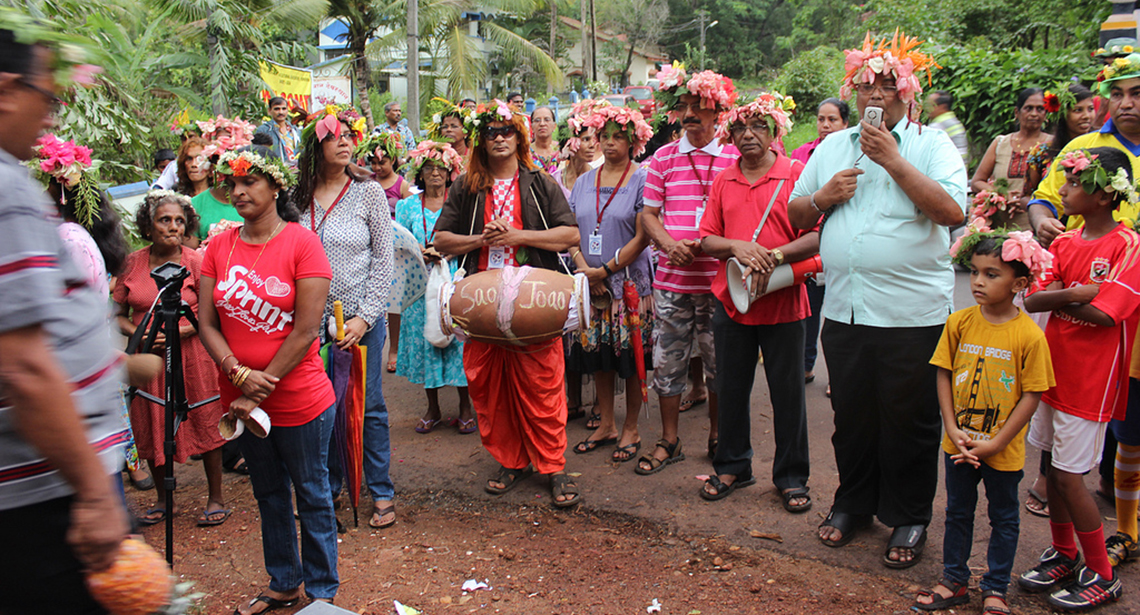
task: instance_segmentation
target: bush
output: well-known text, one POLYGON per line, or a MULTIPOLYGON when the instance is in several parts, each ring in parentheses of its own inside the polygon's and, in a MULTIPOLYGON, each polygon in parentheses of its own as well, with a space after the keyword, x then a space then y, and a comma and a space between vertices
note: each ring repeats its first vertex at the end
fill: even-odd
POLYGON ((827 98, 837 96, 844 73, 844 53, 832 47, 822 46, 798 55, 783 65, 771 86, 782 94, 792 96, 797 104, 797 115, 802 121, 802 117, 813 117, 818 104, 827 98))

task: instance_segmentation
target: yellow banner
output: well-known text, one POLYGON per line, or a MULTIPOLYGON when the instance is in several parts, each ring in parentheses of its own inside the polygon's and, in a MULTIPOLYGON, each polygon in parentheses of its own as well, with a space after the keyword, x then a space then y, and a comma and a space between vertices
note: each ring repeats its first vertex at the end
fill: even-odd
POLYGON ((307 111, 311 111, 312 91, 312 76, 311 71, 262 60, 260 64, 260 74, 271 90, 261 90, 261 96, 267 102, 272 96, 280 96, 300 106, 307 111))

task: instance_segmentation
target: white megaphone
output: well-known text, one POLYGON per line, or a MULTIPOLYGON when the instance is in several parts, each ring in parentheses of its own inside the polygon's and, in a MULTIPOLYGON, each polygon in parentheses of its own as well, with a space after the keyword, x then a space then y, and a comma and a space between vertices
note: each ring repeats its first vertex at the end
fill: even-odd
MULTIPOLYGON (((805 283, 808 278, 812 279, 822 271, 822 263, 819 254, 810 258, 794 263, 785 264, 777 267, 771 274, 765 294, 795 285, 805 283)), ((755 299, 761 295, 757 290, 751 288, 753 279, 751 273, 745 275, 746 268, 734 257, 726 261, 726 280, 729 293, 736 310, 740 313, 747 313, 755 299)))

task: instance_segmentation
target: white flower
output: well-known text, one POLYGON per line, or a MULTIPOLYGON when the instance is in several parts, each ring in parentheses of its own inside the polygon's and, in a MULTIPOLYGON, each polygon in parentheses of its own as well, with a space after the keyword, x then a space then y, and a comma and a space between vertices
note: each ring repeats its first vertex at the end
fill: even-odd
POLYGON ((437 125, 441 123, 441 119, 442 119, 440 114, 437 113, 432 116, 432 122, 437 125))
POLYGON ((885 64, 884 58, 880 56, 876 56, 871 58, 867 61, 867 65, 873 72, 881 74, 884 68, 885 64))
POLYGON ((1121 166, 1113 176, 1110 183, 1111 191, 1122 192, 1126 192, 1131 189, 1131 185, 1128 179, 1126 170, 1121 166))

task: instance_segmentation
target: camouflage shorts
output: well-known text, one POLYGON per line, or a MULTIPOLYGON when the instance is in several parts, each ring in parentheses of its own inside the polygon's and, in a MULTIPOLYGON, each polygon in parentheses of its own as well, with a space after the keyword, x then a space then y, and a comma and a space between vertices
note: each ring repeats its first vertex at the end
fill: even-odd
POLYGON ((715 303, 714 294, 688 294, 654 289, 654 305, 656 312, 653 364, 654 372, 653 387, 659 396, 668 397, 683 394, 686 384, 690 360, 695 350, 702 356, 707 387, 713 387, 716 374, 715 354, 711 324, 715 303))

